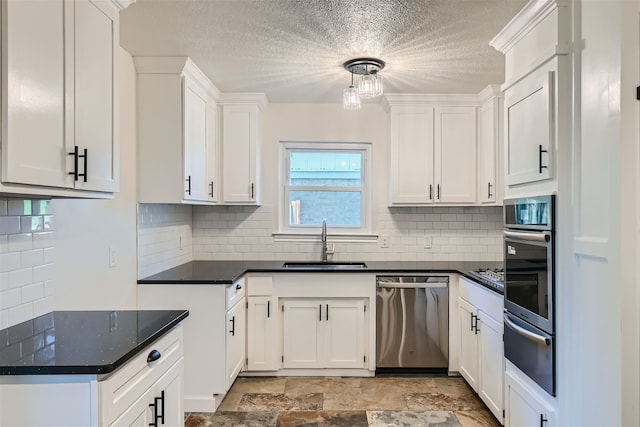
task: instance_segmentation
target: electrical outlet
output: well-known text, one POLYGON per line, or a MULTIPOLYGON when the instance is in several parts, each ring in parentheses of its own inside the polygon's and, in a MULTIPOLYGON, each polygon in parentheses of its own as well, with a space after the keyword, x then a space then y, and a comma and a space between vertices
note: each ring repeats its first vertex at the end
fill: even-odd
POLYGON ((425 236, 424 239, 424 248, 427 249, 431 249, 432 247, 432 237, 430 236, 425 236))
POLYGON ((381 248, 389 248, 389 236, 385 235, 383 235, 379 237, 379 243, 381 248))
POLYGON ((113 246, 109 247, 109 267, 112 268, 117 266, 117 255, 115 247, 111 247, 113 246))

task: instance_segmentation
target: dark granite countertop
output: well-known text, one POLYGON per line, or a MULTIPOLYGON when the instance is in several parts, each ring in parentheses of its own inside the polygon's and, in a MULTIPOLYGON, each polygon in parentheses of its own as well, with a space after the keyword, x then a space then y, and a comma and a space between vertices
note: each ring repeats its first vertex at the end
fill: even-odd
POLYGON ((113 371, 135 356, 146 347, 155 341, 188 316, 189 312, 185 310, 137 311, 55 311, 5 329, 0 330, 0 375, 65 374, 105 374, 113 371))
POLYGON ((298 273, 307 272, 332 274, 337 273, 364 273, 387 274, 397 273, 401 274, 420 273, 459 273, 477 282, 476 278, 468 275, 469 271, 476 270, 480 268, 502 268, 502 262, 463 261, 444 261, 440 262, 418 261, 365 261, 367 268, 348 268, 321 270, 314 268, 305 269, 301 268, 292 269, 283 267, 283 261, 192 261, 139 280, 137 284, 231 284, 246 273, 298 273))

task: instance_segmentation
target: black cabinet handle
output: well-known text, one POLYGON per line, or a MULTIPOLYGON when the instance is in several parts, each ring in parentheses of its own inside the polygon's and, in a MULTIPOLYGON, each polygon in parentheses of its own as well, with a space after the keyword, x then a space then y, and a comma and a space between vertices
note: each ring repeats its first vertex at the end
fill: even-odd
POLYGON ((472 312, 470 315, 470 330, 473 331, 474 329, 474 318, 475 316, 472 312))
POLYGON ((328 312, 329 314, 328 304, 326 304, 326 318, 327 322, 329 319, 329 317, 328 312))
POLYGON ((267 303, 267 316, 269 319, 270 315, 270 300, 268 300, 267 303))
POLYGON ((213 190, 213 184, 214 184, 212 180, 209 184, 209 190, 210 188, 209 195, 209 196, 213 198, 214 197, 213 190))
POLYGON ((431 183, 429 186, 429 200, 432 200, 433 198, 433 186, 431 183))
POLYGON ((160 397, 154 397, 154 403, 149 405, 150 408, 153 408, 153 422, 149 423, 149 427, 156 427, 162 424, 163 425, 165 424, 164 415, 165 411, 164 398, 164 390, 162 390, 160 397), (160 408, 160 411, 157 409, 160 408))
POLYGON ((251 199, 254 199, 254 183, 252 183, 251 186, 251 199))
POLYGON ((187 183, 187 188, 186 193, 187 191, 187 195, 191 195, 191 178, 190 174, 186 180, 185 180, 187 183))
POLYGON ((479 331, 478 326, 478 322, 479 318, 476 314, 475 319, 474 330, 476 335, 477 335, 479 331))
POLYGON ((235 336, 235 317, 234 315, 230 321, 231 323, 231 331, 228 331, 233 335, 231 336, 235 336))
POLYGON ((438 184, 437 187, 437 200, 440 200, 440 184, 438 184))
POLYGON ((540 427, 544 427, 544 423, 545 423, 549 420, 544 417, 544 414, 540 414, 540 427))
POLYGON ((154 349, 148 355, 147 359, 147 363, 149 363, 157 360, 161 358, 161 354, 158 350, 154 349))
POLYGON ((541 145, 539 145, 539 173, 542 173, 542 169, 545 168, 547 168, 547 166, 542 164, 542 154, 548 152, 548 150, 543 150, 543 146, 541 145))
POLYGON ((242 289, 242 288, 241 284, 237 283, 239 284, 236 284, 236 290, 238 290, 242 289))
POLYGON ((323 305, 319 304, 319 321, 322 321, 322 313, 321 315, 322 310, 322 306, 323 305))
POLYGON ((83 181, 86 183, 87 182, 88 170, 88 149, 85 148, 83 151, 83 155, 78 156, 79 158, 83 158, 84 168, 84 172, 83 174, 79 174, 77 175, 83 177, 83 181))
POLYGON ((488 197, 489 199, 492 197, 491 188, 492 190, 492 185, 489 181, 488 183, 488 197))
POLYGON ((68 173, 69 175, 73 175, 74 177, 74 181, 78 181, 78 159, 79 155, 77 146, 74 146, 74 150, 73 152, 69 152, 68 155, 73 156, 74 156, 74 167, 73 171, 68 173))

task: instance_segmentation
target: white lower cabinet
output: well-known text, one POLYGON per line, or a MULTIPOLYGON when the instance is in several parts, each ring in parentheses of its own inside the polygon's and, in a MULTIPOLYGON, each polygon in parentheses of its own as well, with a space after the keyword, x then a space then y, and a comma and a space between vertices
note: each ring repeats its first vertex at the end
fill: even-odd
POLYGON ((231 285, 207 284, 138 284, 138 309, 189 309, 189 322, 184 323, 184 407, 186 412, 214 412, 231 385, 240 370, 244 367, 245 353, 246 304, 244 283, 242 279, 231 285))
POLYGON ((180 358, 158 381, 155 386, 149 389, 128 408, 125 412, 109 425, 115 427, 131 427, 156 425, 181 426, 184 421, 184 412, 182 408, 182 387, 184 363, 183 358, 180 358))
POLYGON ((226 340, 226 374, 225 378, 227 391, 231 386, 235 379, 244 366, 245 360, 246 324, 246 302, 244 296, 231 308, 226 312, 226 323, 227 327, 226 340))
POLYGON ((498 420, 503 420, 503 382, 504 368, 503 345, 503 325, 502 320, 503 302, 501 296, 471 281, 460 277, 460 293, 458 310, 460 334, 460 361, 459 372, 476 392, 498 420))
POLYGON ((246 299, 248 303, 247 314, 247 371, 270 371, 277 370, 279 366, 275 352, 277 340, 276 329, 276 319, 277 299, 271 296, 250 296, 246 299))
POLYGON ((101 375, 90 374, 50 375, 12 375, 0 377, 0 425, 16 427, 27 426, 92 426, 147 426, 152 425, 172 427, 182 426, 184 422, 183 397, 183 325, 178 325, 112 373, 101 375), (157 352, 159 358, 149 361, 148 357, 151 352, 157 352), (13 409, 24 408, 26 401, 31 411, 13 409))
POLYGON ((283 350, 283 368, 315 369, 320 368, 365 368, 367 355, 365 345, 366 305, 364 299, 352 300, 333 300, 307 299, 305 300, 286 300, 282 302, 283 350))
POLYGON ((554 406, 550 400, 552 399, 536 389, 537 386, 533 384, 528 384, 529 380, 524 374, 516 371, 516 368, 510 369, 508 365, 505 375, 505 426, 514 427, 523 427, 527 426, 536 427, 550 427, 554 425, 555 412, 554 406))

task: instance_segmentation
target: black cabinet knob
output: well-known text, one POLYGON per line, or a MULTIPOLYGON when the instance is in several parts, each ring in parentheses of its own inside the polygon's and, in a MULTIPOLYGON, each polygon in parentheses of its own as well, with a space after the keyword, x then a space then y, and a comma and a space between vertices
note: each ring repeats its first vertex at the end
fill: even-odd
POLYGON ((158 350, 154 349, 149 354, 147 358, 147 362, 149 363, 157 360, 160 359, 161 355, 161 354, 158 350))

